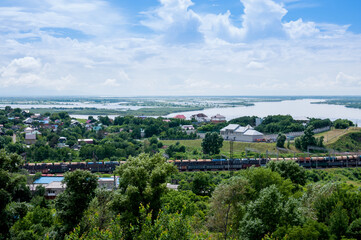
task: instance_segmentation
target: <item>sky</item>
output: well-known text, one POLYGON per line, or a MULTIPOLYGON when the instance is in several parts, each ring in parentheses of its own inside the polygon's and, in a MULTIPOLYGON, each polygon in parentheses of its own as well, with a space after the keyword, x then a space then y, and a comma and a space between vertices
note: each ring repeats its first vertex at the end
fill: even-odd
POLYGON ((57 96, 63 95, 86 96, 194 96, 297 95, 360 95, 361 87, 361 13, 361 0, 356 0, 119 0, 0 0, 0 96, 57 96))

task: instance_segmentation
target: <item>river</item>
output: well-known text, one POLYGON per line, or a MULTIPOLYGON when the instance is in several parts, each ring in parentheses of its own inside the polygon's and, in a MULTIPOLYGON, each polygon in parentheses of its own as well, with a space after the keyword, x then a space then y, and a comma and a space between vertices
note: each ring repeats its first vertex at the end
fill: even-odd
POLYGON ((328 118, 332 120, 335 120, 339 118, 348 119, 352 121, 356 124, 361 125, 361 109, 349 108, 339 105, 317 104, 311 104, 311 102, 320 102, 320 99, 302 99, 300 100, 289 100, 278 102, 256 102, 254 106, 226 107, 228 108, 210 108, 202 111, 182 112, 169 114, 167 117, 173 117, 179 114, 185 115, 189 120, 190 116, 201 112, 205 114, 209 117, 219 114, 225 116, 227 120, 229 120, 243 116, 252 116, 265 117, 269 115, 279 115, 277 114, 285 115, 289 114, 294 118, 299 120, 308 118, 319 118, 323 119, 328 118))

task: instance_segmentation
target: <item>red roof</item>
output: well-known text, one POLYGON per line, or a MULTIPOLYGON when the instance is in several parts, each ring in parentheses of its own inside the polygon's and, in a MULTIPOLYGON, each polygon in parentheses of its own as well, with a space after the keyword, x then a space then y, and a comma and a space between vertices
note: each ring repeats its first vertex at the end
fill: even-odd
POLYGON ((173 118, 178 119, 185 119, 187 118, 183 115, 177 115, 173 118))

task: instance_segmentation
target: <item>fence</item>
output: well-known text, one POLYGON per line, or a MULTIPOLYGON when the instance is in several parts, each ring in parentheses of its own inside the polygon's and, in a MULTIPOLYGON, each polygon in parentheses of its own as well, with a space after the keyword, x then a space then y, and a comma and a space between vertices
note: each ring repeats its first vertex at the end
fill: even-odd
MULTIPOLYGON (((304 134, 304 131, 299 131, 301 132, 292 132, 286 133, 284 134, 288 137, 298 137, 304 134)), ((312 132, 316 133, 314 134, 324 132, 330 130, 330 126, 325 127, 312 130, 314 131, 312 132)), ((278 135, 279 134, 267 134, 269 135, 264 135, 264 138, 268 140, 276 140, 278 135)))

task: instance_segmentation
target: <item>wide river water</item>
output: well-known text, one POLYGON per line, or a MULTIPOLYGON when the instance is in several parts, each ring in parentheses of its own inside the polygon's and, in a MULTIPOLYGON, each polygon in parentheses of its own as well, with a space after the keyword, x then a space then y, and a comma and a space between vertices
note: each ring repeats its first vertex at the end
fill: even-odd
MULTIPOLYGON (((226 108, 211 108, 200 111, 180 112, 167 115, 166 117, 173 117, 179 114, 185 115, 189 119, 191 115, 202 112, 209 117, 218 114, 224 115, 228 121, 229 120, 243 116, 252 116, 265 117, 269 115, 275 115, 280 114, 285 115, 290 114, 294 119, 320 118, 322 119, 327 118, 334 120, 339 118, 348 119, 361 126, 361 109, 347 108, 341 105, 315 104, 311 104, 311 102, 320 102, 320 99, 302 99, 300 100, 290 100, 278 102, 256 102, 254 106, 224 107, 226 108)), ((97 104, 91 103, 73 103, 68 105, 64 104, 50 104, 48 105, 44 104, 40 105, 34 104, 0 104, 0 108, 3 108, 8 105, 12 106, 14 108, 18 107, 23 109, 38 108, 47 108, 56 107, 73 108, 75 107, 113 109, 122 110, 131 109, 135 110, 143 107, 141 106, 125 106, 118 103, 97 104)), ((71 115, 72 117, 79 118, 86 118, 89 116, 81 115, 71 115)), ((110 118, 114 118, 117 115, 109 115, 110 118)), ((97 117, 97 114, 92 116, 97 117)))
POLYGON ((302 99, 300 100, 290 100, 279 102, 256 102, 254 106, 226 107, 228 108, 212 108, 201 111, 183 112, 175 113, 167 115, 167 117, 173 117, 179 114, 185 115, 189 119, 191 115, 201 112, 205 114, 209 117, 219 114, 223 115, 228 120, 243 116, 253 116, 264 117, 270 115, 275 115, 279 114, 284 115, 290 114, 294 119, 319 118, 323 119, 327 118, 334 120, 340 118, 352 120, 356 124, 361 125, 361 109, 349 108, 339 105, 317 104, 311 104, 311 102, 320 102, 320 99, 302 99))

